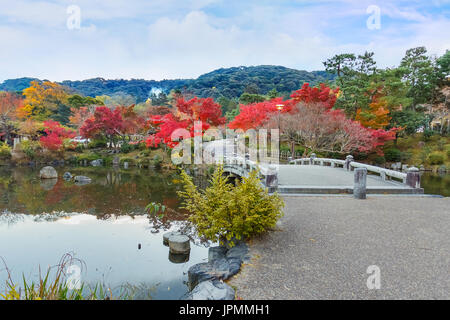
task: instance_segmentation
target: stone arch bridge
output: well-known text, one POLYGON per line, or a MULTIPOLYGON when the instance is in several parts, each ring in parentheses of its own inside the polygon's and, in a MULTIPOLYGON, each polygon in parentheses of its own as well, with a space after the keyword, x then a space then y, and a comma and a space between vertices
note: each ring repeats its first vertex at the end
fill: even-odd
MULTIPOLYGON (((407 172, 401 172, 356 162, 350 154, 345 160, 322 158, 316 158, 314 154, 309 158, 290 159, 289 164, 280 164, 260 163, 238 155, 233 150, 232 142, 226 142, 230 144, 228 149, 223 148, 225 154, 220 154, 224 167, 224 171, 238 177, 247 177, 251 171, 258 170, 260 175, 262 185, 268 188, 270 192, 277 192, 283 194, 353 194, 356 168, 365 168, 367 172, 366 193, 371 194, 423 194, 423 190, 420 186, 420 177, 418 168, 409 168, 407 172)), ((217 157, 218 153, 212 150, 211 146, 217 146, 218 141, 205 149, 206 153, 217 157)))

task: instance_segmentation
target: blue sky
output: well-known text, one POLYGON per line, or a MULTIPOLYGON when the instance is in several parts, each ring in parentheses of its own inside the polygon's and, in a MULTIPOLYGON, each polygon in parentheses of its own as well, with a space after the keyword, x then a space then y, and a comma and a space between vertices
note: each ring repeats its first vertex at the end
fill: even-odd
POLYGON ((373 51, 380 67, 397 66, 407 48, 425 45, 430 54, 442 55, 450 46, 450 0, 418 1, 385 1, 315 0, 278 1, 256 0, 244 1, 222 0, 29 0, 0 0, 0 80, 27 76, 58 81, 67 79, 76 80, 98 77, 113 79, 122 78, 126 79, 135 78, 154 79, 193 78, 218 68, 245 65, 271 64, 306 70, 323 70, 322 62, 336 53, 373 51), (379 29, 368 29, 366 22, 370 16, 367 12, 368 6, 377 6, 381 11, 379 29), (67 20, 72 17, 67 8, 74 5, 80 10, 80 28, 67 28, 67 20))

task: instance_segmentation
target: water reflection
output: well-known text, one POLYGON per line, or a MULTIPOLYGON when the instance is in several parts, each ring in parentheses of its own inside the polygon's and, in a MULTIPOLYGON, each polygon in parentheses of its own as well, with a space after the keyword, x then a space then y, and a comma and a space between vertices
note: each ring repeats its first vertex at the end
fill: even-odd
POLYGON ((189 261, 190 253, 191 252, 184 254, 176 254, 169 252, 169 256, 168 259, 173 263, 177 264, 181 263, 185 263, 189 261))
POLYGON ((38 170, 29 168, 16 168, 12 169, 0 168, 0 210, 5 209, 15 212, 31 214, 39 214, 45 212, 61 211, 72 212, 87 212, 100 216, 107 214, 118 214, 143 213, 146 205, 151 202, 161 203, 170 208, 176 209, 179 203, 176 192, 181 186, 173 181, 179 181, 179 175, 173 172, 162 172, 147 170, 124 170, 109 168, 78 168, 57 168, 60 178, 49 181, 39 179, 38 170), (74 176, 86 176, 92 179, 92 183, 80 186, 71 181, 65 181, 62 177, 67 170, 74 176))
POLYGON ((430 194, 441 195, 446 197, 450 197, 450 174, 440 173, 424 172, 421 176, 421 186, 424 190, 425 194, 430 194))
MULTIPOLYGON (((193 237, 184 212, 178 209, 180 203, 175 192, 181 188, 179 174, 172 172, 96 167, 56 168, 60 178, 51 180, 39 180, 39 169, 25 168, 4 168, 0 169, 0 257, 4 258, 14 277, 20 283, 23 274, 27 279, 36 280, 40 265, 43 269, 58 262, 62 255, 72 252, 87 265, 81 279, 91 284, 102 283, 115 290, 115 295, 127 287, 134 298, 178 299, 187 292, 187 271, 191 265, 207 261, 207 245, 193 237), (163 243, 161 230, 177 232, 181 229, 191 235, 191 251, 189 255, 171 255, 163 243), (163 203, 168 209, 163 216, 146 215, 145 208, 150 202, 163 203), (72 180, 63 179, 64 172, 70 172, 72 176, 85 176, 93 179, 90 184, 79 186, 72 180)), ((0 292, 5 284, 6 275, 0 266, 0 292)))
MULTIPOLYGON (((123 215, 100 219, 96 216, 85 214, 62 214, 24 215, 5 212, 0 215, 0 255, 6 262, 16 283, 20 283, 22 272, 27 279, 37 281, 39 265, 44 270, 58 261, 61 256, 68 252, 72 253, 86 265, 82 273, 82 281, 94 286, 99 282, 113 290, 113 295, 119 296, 124 288, 132 289, 134 298, 177 299, 187 292, 187 270, 194 264, 207 261, 207 247, 193 244, 189 255, 170 255, 167 247, 162 244, 162 233, 156 234, 149 232, 151 228, 150 221, 146 215, 138 216, 129 216, 123 215), (141 244, 140 250, 137 244, 141 244)), ((3 291, 7 273, 0 267, 0 291, 3 291)), ((178 230, 182 224, 175 221, 170 231, 178 230)))

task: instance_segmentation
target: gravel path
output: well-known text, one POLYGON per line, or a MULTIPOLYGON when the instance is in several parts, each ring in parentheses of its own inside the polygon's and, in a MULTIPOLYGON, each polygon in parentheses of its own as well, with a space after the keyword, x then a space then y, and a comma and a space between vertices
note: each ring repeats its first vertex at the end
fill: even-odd
POLYGON ((245 266, 229 283, 237 288, 237 296, 246 299, 450 299, 450 198, 441 198, 410 196, 372 196, 365 200, 356 200, 351 197, 316 196, 304 197, 285 197, 286 206, 284 218, 280 221, 276 230, 268 233, 250 244, 250 251, 253 257, 251 263, 245 266), (379 266, 381 288, 369 290, 367 286, 368 273, 367 268, 372 265, 379 266))

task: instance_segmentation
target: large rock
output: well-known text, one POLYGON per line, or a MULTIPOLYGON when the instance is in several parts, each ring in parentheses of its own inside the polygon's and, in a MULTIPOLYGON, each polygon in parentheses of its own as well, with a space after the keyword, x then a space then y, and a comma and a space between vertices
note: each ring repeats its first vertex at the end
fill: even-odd
POLYGON ((238 244, 228 250, 226 254, 226 258, 228 259, 232 258, 239 259, 244 262, 250 261, 250 257, 248 247, 246 243, 244 242, 239 242, 238 244))
POLYGON ((211 262, 214 260, 216 260, 226 258, 227 248, 226 248, 222 246, 218 246, 216 247, 210 247, 208 251, 208 261, 211 262))
POLYGON ((216 280, 210 281, 206 281, 202 282, 195 287, 187 296, 186 300, 235 300, 235 293, 233 288, 226 284, 222 282, 216 280))
POLYGON ((90 162, 90 165, 95 167, 102 166, 103 164, 103 160, 101 159, 96 159, 98 160, 94 160, 90 162))
POLYGON ((63 176, 63 179, 67 181, 70 181, 72 178, 73 177, 70 172, 65 172, 63 176))
POLYGON ((52 167, 50 166, 46 166, 40 170, 40 178, 43 179, 57 179, 58 177, 57 171, 52 167))
POLYGON ((193 266, 189 268, 188 273, 189 285, 191 289, 201 282, 211 280, 225 280, 238 273, 240 269, 241 264, 241 260, 232 258, 230 259, 223 259, 213 260, 212 262, 204 263, 200 263, 193 266))

